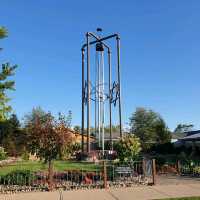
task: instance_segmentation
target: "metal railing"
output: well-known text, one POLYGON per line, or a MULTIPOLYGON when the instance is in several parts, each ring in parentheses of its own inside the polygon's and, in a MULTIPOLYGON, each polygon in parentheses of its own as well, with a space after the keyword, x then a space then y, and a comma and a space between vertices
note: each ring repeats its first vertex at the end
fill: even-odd
POLYGON ((16 166, 12 165, 13 166, 8 165, 7 167, 11 167, 16 170, 11 170, 7 174, 6 171, 5 165, 3 168, 0 168, 0 193, 16 192, 29 191, 48 191, 53 188, 54 189, 68 190, 79 189, 87 189, 98 188, 111 187, 130 186, 138 184, 147 184, 151 181, 148 177, 152 178, 152 174, 147 175, 147 169, 144 165, 143 161, 134 162, 118 163, 105 161, 99 163, 96 167, 91 170, 80 169, 76 170, 63 169, 62 171, 53 171, 53 177, 50 188, 50 185, 48 172, 47 168, 41 171, 35 171, 20 169, 16 169, 16 166))

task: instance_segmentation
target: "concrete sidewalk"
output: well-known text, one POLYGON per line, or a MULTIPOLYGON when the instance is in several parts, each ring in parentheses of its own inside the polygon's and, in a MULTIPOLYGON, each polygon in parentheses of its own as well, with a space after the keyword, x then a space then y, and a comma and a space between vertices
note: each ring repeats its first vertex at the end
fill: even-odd
POLYGON ((63 198, 60 198, 59 191, 53 192, 45 192, 25 193, 21 193, 9 195, 0 195, 0 200, 139 200, 158 199, 175 197, 198 196, 200 196, 200 184, 184 184, 182 185, 169 185, 147 186, 138 186, 130 188, 123 188, 113 189, 103 190, 105 189, 99 190, 88 190, 66 191, 62 191, 63 198))

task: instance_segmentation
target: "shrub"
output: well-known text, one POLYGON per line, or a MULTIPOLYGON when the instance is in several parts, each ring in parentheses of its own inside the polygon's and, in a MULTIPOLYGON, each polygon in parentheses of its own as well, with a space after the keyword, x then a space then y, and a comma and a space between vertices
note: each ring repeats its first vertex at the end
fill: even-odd
POLYGON ((29 159, 29 153, 26 151, 22 153, 21 158, 26 161, 30 160, 29 159))
POLYGON ((0 160, 5 160, 7 157, 7 153, 5 152, 3 147, 0 147, 0 160))
POLYGON ((197 167, 194 167, 193 172, 197 174, 200 174, 200 167, 199 166, 195 166, 197 167))
POLYGON ((36 176, 29 170, 18 170, 11 172, 6 175, 0 177, 0 183, 6 185, 30 185, 36 178, 36 176))
POLYGON ((117 157, 121 160, 119 161, 128 161, 137 159, 139 154, 141 150, 141 146, 139 138, 133 135, 129 135, 121 139, 121 140, 114 144, 114 151, 115 149, 117 153, 117 157))
POLYGON ((161 167, 162 166, 165 164, 166 164, 166 158, 163 156, 157 156, 155 157, 157 166, 161 167))

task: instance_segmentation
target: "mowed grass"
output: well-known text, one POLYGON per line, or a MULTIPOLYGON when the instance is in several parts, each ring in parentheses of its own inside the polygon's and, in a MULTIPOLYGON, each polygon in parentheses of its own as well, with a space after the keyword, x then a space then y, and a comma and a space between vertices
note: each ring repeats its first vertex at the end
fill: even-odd
MULTIPOLYGON (((33 172, 42 171, 47 171, 48 169, 48 165, 38 161, 22 161, 20 162, 16 162, 16 163, 1 167, 0 168, 0 176, 3 175, 5 175, 13 171, 20 170, 29 170, 33 172)), ((74 170, 93 171, 99 171, 101 167, 92 163, 80 162, 62 161, 54 161, 54 171, 60 172, 68 170, 74 170)))

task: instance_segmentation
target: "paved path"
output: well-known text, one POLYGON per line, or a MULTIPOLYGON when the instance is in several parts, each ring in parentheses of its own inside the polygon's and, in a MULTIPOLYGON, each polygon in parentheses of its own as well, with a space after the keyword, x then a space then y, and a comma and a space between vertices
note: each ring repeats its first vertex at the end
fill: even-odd
POLYGON ((179 176, 171 174, 172 175, 168 174, 167 175, 163 175, 157 176, 157 180, 156 178, 157 185, 169 185, 186 184, 200 184, 200 177, 193 177, 183 176, 179 176))
POLYGON ((123 188, 103 190, 86 190, 70 191, 66 191, 62 192, 63 198, 60 198, 59 191, 53 192, 45 192, 25 193, 21 193, 9 195, 0 195, 0 200, 141 200, 156 199, 173 197, 196 196, 200 196, 200 184, 180 184, 178 185, 168 185, 146 186, 138 186, 130 188, 123 188))

